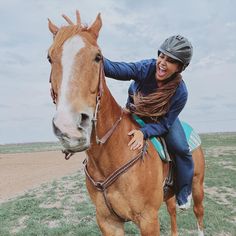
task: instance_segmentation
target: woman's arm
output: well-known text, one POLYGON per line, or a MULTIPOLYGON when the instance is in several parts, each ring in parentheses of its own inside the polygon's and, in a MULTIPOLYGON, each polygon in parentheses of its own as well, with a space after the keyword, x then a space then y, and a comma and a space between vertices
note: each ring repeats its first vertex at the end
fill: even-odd
POLYGON ((137 77, 138 72, 137 67, 135 64, 136 63, 117 62, 113 62, 105 58, 104 59, 104 68, 105 76, 107 77, 114 78, 114 79, 127 81, 133 79, 135 80, 137 77))
POLYGON ((144 60, 137 62, 132 63, 120 62, 114 62, 104 58, 104 68, 105 76, 119 80, 127 81, 130 80, 140 81, 144 79, 149 70, 150 65, 152 61, 153 60, 144 60))

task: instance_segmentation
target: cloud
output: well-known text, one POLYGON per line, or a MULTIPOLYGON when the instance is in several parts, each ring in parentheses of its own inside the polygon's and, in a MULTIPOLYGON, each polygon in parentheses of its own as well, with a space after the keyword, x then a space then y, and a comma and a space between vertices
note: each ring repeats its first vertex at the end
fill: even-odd
MULTIPOLYGON (((60 14, 64 13, 75 20, 75 9, 80 9, 82 21, 90 25, 94 20, 98 12, 102 13, 103 26, 99 38, 99 44, 105 57, 112 60, 133 61, 156 57, 159 46, 166 37, 175 34, 181 34, 189 38, 194 47, 194 56, 191 64, 182 75, 188 87, 189 93, 188 103, 181 116, 195 126, 200 132, 219 130, 236 130, 235 122, 236 112, 233 106, 236 99, 235 89, 236 83, 234 76, 236 72, 235 64, 236 60, 236 21, 235 16, 236 2, 232 0, 223 1, 219 0, 180 1, 164 0, 137 1, 135 2, 123 0, 118 1, 112 0, 95 1, 91 0, 52 0, 48 1, 44 0, 26 1, 13 0, 0 2, 0 12, 1 16, 0 49, 1 56, 0 81, 1 120, 0 127, 0 134, 7 132, 8 136, 0 136, 0 143, 6 142, 48 140, 54 137, 51 130, 51 119, 54 109, 49 92, 50 85, 48 81, 50 72, 50 66, 46 60, 47 50, 53 40, 47 26, 48 16, 58 27, 66 23, 60 14), (214 120, 227 120, 228 117, 230 121, 214 123, 214 120)), ((120 82, 107 79, 108 84, 112 92, 120 104, 124 105, 126 101, 129 82, 120 82)))

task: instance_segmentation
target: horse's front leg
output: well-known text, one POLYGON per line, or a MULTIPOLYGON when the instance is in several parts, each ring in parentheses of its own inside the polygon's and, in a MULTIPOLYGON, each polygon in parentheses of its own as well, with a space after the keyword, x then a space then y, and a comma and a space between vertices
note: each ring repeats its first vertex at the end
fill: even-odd
POLYGON ((124 223, 112 216, 108 216, 108 217, 101 216, 97 213, 96 215, 97 221, 98 224, 103 236, 124 236, 124 223))
POLYGON ((174 196, 166 200, 166 204, 168 212, 170 216, 171 222, 171 236, 178 236, 177 226, 176 213, 176 201, 174 196))
POLYGON ((141 235, 144 236, 159 236, 160 234, 160 229, 159 220, 157 215, 157 211, 155 210, 149 210, 151 211, 142 212, 139 217, 139 221, 138 225, 140 229, 141 235))

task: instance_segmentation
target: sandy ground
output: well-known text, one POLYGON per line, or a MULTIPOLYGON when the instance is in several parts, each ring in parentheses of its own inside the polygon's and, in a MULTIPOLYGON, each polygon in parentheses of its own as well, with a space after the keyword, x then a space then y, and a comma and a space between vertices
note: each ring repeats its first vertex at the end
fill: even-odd
POLYGON ((49 182, 67 175, 70 175, 83 168, 83 164, 82 163, 85 158, 85 154, 83 153, 76 154, 69 159, 68 161, 64 159, 64 155, 59 151, 52 151, 48 152, 19 153, 15 154, 0 154, 0 203, 8 200, 19 195, 23 194, 30 189, 37 187, 43 183, 49 182))

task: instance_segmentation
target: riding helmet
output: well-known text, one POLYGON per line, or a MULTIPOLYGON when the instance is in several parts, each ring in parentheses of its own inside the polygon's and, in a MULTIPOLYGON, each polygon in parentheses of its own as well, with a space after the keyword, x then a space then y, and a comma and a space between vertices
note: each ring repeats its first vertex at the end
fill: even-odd
POLYGON ((158 56, 161 52, 164 54, 182 63, 183 65, 182 71, 188 66, 191 60, 193 52, 193 48, 191 44, 188 40, 188 39, 180 35, 175 35, 168 38, 163 42, 158 51, 158 56))

